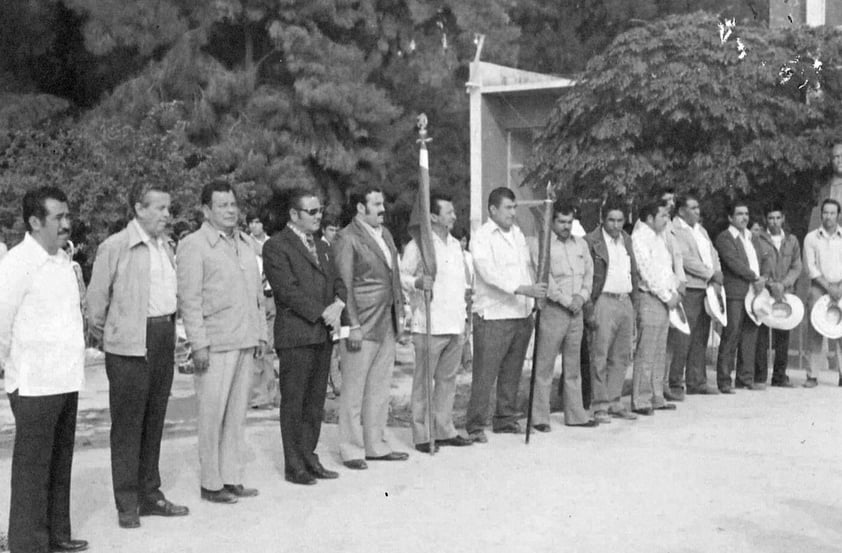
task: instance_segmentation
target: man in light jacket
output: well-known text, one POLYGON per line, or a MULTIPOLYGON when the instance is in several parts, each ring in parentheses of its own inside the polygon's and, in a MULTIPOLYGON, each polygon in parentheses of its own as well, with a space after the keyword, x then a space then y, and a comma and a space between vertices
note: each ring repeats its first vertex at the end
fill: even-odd
POLYGON ((205 220, 200 229, 179 242, 177 253, 178 298, 188 340, 192 347, 195 370, 195 382, 198 405, 198 431, 201 490, 202 499, 218 503, 236 503, 239 498, 257 496, 259 490, 243 487, 241 458, 245 444, 244 428, 254 359, 263 355, 268 340, 261 277, 249 237, 237 228, 239 212, 236 195, 228 182, 215 179, 202 189, 201 200, 205 220))
POLYGON ((678 199, 678 214, 673 220, 673 235, 681 256, 683 268, 687 278, 687 289, 682 301, 691 332, 689 336, 674 328, 670 329, 668 337, 668 356, 671 360, 667 388, 664 392, 667 399, 679 401, 684 400, 686 375, 686 393, 691 394, 717 394, 716 388, 707 385, 705 356, 710 328, 710 317, 703 307, 707 285, 713 285, 718 293, 723 281, 719 257, 705 229, 700 223, 700 211, 698 198, 690 193, 678 199))
POLYGON ((107 238, 99 247, 87 293, 89 323, 93 336, 102 341, 109 384, 109 403, 112 423, 110 436, 112 480, 119 525, 124 528, 140 527, 139 515, 179 516, 188 515, 188 508, 169 502, 161 491, 161 478, 158 464, 167 406, 173 379, 176 306, 176 273, 172 248, 165 235, 170 216, 170 195, 147 184, 132 192, 130 203, 135 216, 123 230, 107 238))

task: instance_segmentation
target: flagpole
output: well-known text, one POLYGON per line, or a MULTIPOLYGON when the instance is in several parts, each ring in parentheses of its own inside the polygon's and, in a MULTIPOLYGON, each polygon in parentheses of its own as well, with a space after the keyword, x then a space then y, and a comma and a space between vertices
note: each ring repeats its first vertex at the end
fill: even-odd
MULTIPOLYGON (((429 441, 429 454, 434 457, 436 448, 433 408, 433 387, 434 381, 430 363, 430 354, 432 330, 431 325, 431 311, 430 307, 432 295, 432 291, 423 289, 425 316, 424 357, 424 363, 426 383, 427 424, 429 441)), ((430 190, 429 183, 429 161, 426 143, 431 140, 427 136, 427 119, 425 114, 420 114, 417 119, 419 150, 419 163, 421 171, 421 179, 427 181, 420 184, 418 193, 426 193, 429 199, 430 190)), ((429 218, 430 214, 429 211, 418 215, 429 218)), ((422 244, 417 244, 420 250, 422 244)), ((429 200, 425 204, 429 206, 429 200)))
MULTIPOLYGON (((544 212, 543 223, 539 246, 539 256, 536 283, 547 284, 549 280, 549 262, 553 212, 554 193, 551 183, 547 182, 546 197, 543 202, 544 212)), ((540 326, 541 312, 546 303, 546 299, 540 298, 535 301, 535 317, 532 359, 532 367, 530 380, 525 444, 529 444, 532 426, 532 414, 534 399, 537 369, 538 349, 538 341, 540 326)))

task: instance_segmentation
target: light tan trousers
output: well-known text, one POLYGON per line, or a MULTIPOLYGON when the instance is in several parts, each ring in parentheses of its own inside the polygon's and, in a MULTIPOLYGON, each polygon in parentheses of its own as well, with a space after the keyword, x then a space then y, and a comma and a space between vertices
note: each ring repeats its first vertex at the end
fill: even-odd
POLYGON ((217 353, 211 352, 208 371, 195 375, 194 381, 198 403, 198 442, 201 486, 208 490, 219 490, 226 484, 242 484, 242 456, 245 449, 244 428, 254 361, 254 347, 217 353))

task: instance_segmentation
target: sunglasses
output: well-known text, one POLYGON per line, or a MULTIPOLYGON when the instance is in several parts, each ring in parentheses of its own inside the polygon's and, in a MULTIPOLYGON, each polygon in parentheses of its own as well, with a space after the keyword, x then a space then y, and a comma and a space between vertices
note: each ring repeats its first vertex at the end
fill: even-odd
POLYGON ((316 214, 320 214, 324 212, 324 208, 322 207, 317 207, 319 208, 305 209, 296 208, 296 210, 300 212, 304 212, 310 215, 311 216, 315 216, 316 214))

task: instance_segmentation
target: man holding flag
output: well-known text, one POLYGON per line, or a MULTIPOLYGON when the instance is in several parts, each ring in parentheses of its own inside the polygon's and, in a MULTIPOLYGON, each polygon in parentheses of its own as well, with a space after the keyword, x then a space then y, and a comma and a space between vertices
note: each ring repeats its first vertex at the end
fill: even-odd
MULTIPOLYGON (((410 222, 410 231, 414 238, 406 245, 401 265, 402 283, 407 294, 412 300, 412 334, 416 359, 411 398, 413 440, 418 451, 428 453, 440 445, 459 446, 472 445, 472 441, 459 435, 453 423, 452 411, 456 388, 456 377, 464 344, 466 268, 460 244, 450 233, 457 216, 450 197, 435 193, 430 196, 429 209, 432 231, 428 236, 423 236, 420 209, 412 211, 419 216, 410 222), (432 433, 428 424, 427 402, 428 394, 432 394, 432 433), (432 297, 427 314, 423 293, 431 293, 432 297), (435 386, 430 391, 428 369, 432 374, 435 386), (428 315, 430 319, 430 336, 426 337, 428 315), (428 274, 431 268, 435 275, 428 274)), ((419 189, 416 206, 423 202, 425 192, 423 184, 419 189)))

